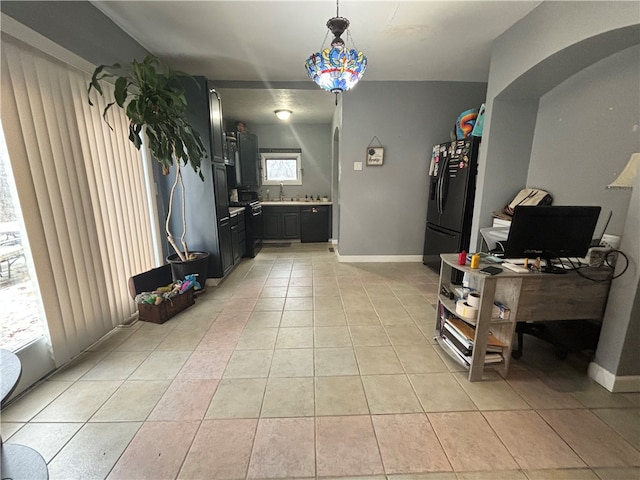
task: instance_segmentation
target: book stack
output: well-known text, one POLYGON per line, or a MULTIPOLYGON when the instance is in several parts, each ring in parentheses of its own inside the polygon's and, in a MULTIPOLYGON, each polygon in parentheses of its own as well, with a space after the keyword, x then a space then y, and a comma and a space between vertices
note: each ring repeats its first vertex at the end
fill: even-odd
MULTIPOLYGON (((457 317, 454 316, 443 310, 441 313, 441 339, 451 350, 455 355, 467 365, 471 365, 471 360, 475 335, 475 328, 471 325, 457 317)), ((501 363, 503 359, 503 350, 507 348, 507 344, 498 339, 489 332, 485 357, 485 364, 501 363)))
POLYGON ((510 227, 511 225, 512 217, 504 212, 498 211, 494 211, 492 215, 493 219, 492 226, 495 227, 510 227))

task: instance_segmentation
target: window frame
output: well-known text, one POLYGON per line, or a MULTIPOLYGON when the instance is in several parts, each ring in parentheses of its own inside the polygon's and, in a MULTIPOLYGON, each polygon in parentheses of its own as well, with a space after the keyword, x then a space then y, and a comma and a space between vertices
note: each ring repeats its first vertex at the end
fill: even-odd
POLYGON ((265 152, 260 154, 262 178, 262 185, 266 185, 270 186, 283 184, 284 185, 295 185, 299 186, 303 184, 302 177, 301 152, 284 152, 280 153, 276 152, 265 152), (296 160, 296 180, 268 180, 267 176, 268 174, 267 164, 268 160, 296 160))

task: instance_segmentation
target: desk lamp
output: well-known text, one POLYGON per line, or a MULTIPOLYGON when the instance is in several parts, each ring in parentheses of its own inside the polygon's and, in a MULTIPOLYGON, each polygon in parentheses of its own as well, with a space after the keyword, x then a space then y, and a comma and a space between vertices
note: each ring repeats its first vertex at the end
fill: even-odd
POLYGON ((627 164, 623 170, 614 181, 607 186, 607 189, 632 189, 634 182, 636 176, 638 171, 638 166, 640 162, 640 153, 633 153, 630 158, 627 164))

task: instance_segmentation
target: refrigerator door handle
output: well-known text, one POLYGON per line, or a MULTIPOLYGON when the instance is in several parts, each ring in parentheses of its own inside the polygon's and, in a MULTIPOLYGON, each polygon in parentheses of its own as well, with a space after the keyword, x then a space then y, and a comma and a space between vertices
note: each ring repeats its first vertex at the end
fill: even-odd
POLYGON ((441 166, 440 176, 438 186, 438 192, 437 196, 438 204, 437 203, 438 209, 438 214, 444 214, 445 192, 445 188, 444 184, 448 169, 448 165, 449 163, 448 158, 445 157, 442 165, 441 166))
POLYGON ((442 214, 442 177, 441 175, 438 181, 437 198, 437 210, 439 214, 442 214))

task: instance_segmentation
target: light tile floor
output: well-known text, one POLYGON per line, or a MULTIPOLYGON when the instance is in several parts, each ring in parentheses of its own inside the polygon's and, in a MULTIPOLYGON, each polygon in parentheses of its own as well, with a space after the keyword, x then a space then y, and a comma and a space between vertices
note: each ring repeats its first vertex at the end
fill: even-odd
POLYGON ((51 480, 91 479, 237 479, 347 477, 438 480, 505 479, 603 479, 640 479, 640 394, 611 394, 587 378, 585 357, 571 354, 566 361, 557 360, 550 346, 527 337, 523 358, 513 362, 507 379, 488 369, 482 382, 468 383, 465 372, 432 342, 438 277, 419 263, 341 264, 325 244, 293 244, 291 248, 265 247, 255 260, 244 259, 224 282, 200 295, 194 306, 162 325, 140 322, 118 329, 2 411, 2 434, 5 441, 29 445, 41 452, 48 463, 51 480))

